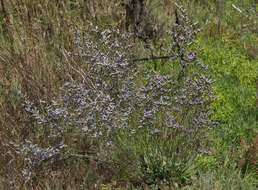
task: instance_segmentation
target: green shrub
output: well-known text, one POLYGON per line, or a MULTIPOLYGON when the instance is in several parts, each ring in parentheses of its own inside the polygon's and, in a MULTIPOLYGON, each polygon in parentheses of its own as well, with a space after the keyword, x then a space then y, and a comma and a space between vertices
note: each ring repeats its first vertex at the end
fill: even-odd
POLYGON ((210 67, 212 74, 216 80, 215 89, 217 96, 217 101, 215 101, 214 108, 216 111, 215 118, 221 121, 226 122, 232 121, 236 115, 241 115, 248 114, 255 107, 256 95, 256 82, 258 74, 258 61, 253 61, 248 59, 239 48, 225 37, 225 39, 213 39, 207 40, 203 39, 199 39, 199 43, 203 46, 203 50, 200 56, 210 67))

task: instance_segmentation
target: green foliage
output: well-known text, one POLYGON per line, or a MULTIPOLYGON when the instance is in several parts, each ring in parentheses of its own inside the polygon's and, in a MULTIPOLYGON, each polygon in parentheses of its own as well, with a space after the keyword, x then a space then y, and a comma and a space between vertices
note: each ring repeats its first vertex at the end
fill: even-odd
POLYGON ((249 114, 252 109, 254 108, 256 99, 256 90, 255 83, 257 79, 258 73, 258 62, 254 60, 254 61, 248 59, 238 47, 237 48, 238 44, 234 44, 226 37, 222 39, 199 39, 199 43, 202 45, 203 49, 201 53, 201 59, 208 64, 211 70, 212 74, 216 81, 215 87, 214 87, 217 94, 217 100, 214 105, 214 109, 216 110, 215 118, 221 121, 226 122, 232 121, 237 115, 244 114, 249 114))
POLYGON ((193 181, 192 185, 188 187, 183 188, 189 190, 207 190, 211 189, 222 190, 233 190, 238 189, 249 190, 253 190, 257 188, 257 183, 254 178, 252 174, 247 175, 243 177, 239 171, 235 169, 223 168, 218 169, 220 170, 215 171, 211 171, 204 173, 202 173, 200 177, 193 181))
POLYGON ((218 162, 215 156, 205 155, 199 155, 199 156, 196 160, 196 165, 198 166, 199 170, 204 171, 210 170, 211 169, 215 169, 218 164, 218 162))
POLYGON ((158 135, 153 137, 147 130, 142 130, 142 131, 132 135, 128 135, 128 133, 124 132, 120 134, 116 141, 119 152, 115 152, 114 159, 121 167, 119 176, 123 176, 128 179, 133 179, 138 176, 136 175, 141 176, 141 180, 145 183, 152 186, 164 184, 175 186, 186 184, 190 182, 191 178, 194 174, 194 163, 195 153, 190 150, 185 146, 184 148, 184 138, 179 139, 178 137, 173 139, 169 138, 163 138, 158 135))

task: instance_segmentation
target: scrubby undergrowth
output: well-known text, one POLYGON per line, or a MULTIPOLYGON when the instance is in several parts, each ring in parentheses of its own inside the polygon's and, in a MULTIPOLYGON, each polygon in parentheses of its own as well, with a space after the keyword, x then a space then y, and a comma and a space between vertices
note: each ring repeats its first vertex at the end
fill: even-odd
MULTIPOLYGON (((0 72, 3 76, 0 80, 0 150, 3 156, 0 160, 0 186, 6 189, 198 189, 257 189, 257 140, 252 142, 257 133, 256 105, 257 59, 256 55, 255 13, 243 8, 239 9, 235 1, 225 4, 225 17, 217 15, 218 20, 209 20, 202 15, 212 15, 214 6, 213 2, 181 2, 188 7, 192 17, 197 17, 202 27, 201 33, 192 19, 181 6, 176 4, 170 9, 176 11, 175 17, 170 18, 172 13, 167 8, 158 16, 163 7, 175 4, 167 1, 152 10, 152 6, 161 3, 154 0, 147 2, 143 12, 146 19, 137 18, 140 23, 129 27, 127 33, 123 28, 123 5, 112 1, 108 7, 106 1, 85 3, 78 1, 62 3, 53 1, 48 4, 39 1, 11 4, 2 1, 1 39, 0 72), (239 13, 249 15, 238 19, 249 24, 245 26, 238 23, 232 26, 231 16, 239 13), (202 7, 207 7, 211 12, 207 13, 202 7), (233 40, 241 37, 240 43, 233 40), (88 10, 88 14, 83 14, 83 10, 88 10)), ((216 10, 216 14, 224 14, 222 10, 216 10)), ((216 8, 221 9, 222 3, 216 8)))

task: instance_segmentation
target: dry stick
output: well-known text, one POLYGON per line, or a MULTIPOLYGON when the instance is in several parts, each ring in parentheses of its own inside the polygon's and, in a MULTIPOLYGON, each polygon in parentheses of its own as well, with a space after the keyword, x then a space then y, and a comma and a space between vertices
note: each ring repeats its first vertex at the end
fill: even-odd
MULTIPOLYGON (((145 57, 143 58, 129 59, 124 60, 127 61, 131 63, 138 62, 150 61, 159 60, 175 60, 179 57, 176 55, 169 55, 165 56, 161 56, 145 57)), ((81 57, 86 58, 90 58, 92 57, 83 55, 81 57)), ((65 55, 65 57, 68 61, 66 54, 67 55, 66 51, 63 55, 65 55)), ((189 61, 184 59, 182 59, 187 62, 189 61)))
POLYGON ((218 0, 217 5, 217 9, 218 23, 217 22, 218 26, 218 32, 220 36, 222 32, 222 21, 224 14, 225 4, 225 0, 218 0))
POLYGON ((5 17, 7 13, 6 14, 5 4, 3 0, 1 0, 2 13, 3 13, 5 17))
POLYGON ((84 154, 67 154, 69 155, 65 155, 64 160, 71 158, 75 158, 85 160, 92 160, 96 162, 106 164, 110 164, 110 162, 96 158, 96 157, 84 154))
POLYGON ((6 24, 7 16, 8 16, 5 6, 4 0, 1 0, 1 9, 2 15, 5 20, 5 22, 3 22, 5 25, 3 25, 4 30, 6 30, 6 26, 5 27, 6 24))
POLYGON ((128 61, 130 62, 140 62, 147 61, 162 60, 166 59, 171 60, 175 60, 179 57, 174 55, 169 55, 167 56, 163 56, 155 57, 155 56, 150 58, 146 57, 147 58, 132 59, 128 61))
POLYGON ((234 4, 232 4, 232 7, 240 13, 244 15, 245 16, 247 15, 243 14, 243 11, 238 7, 234 4))

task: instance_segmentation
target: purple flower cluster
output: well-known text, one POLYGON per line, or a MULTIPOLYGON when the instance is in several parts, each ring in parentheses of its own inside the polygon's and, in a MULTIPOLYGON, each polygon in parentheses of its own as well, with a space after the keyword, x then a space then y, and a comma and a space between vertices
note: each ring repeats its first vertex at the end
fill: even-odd
MULTIPOLYGON (((199 61, 196 54, 187 52, 188 46, 193 43, 197 32, 195 25, 191 24, 183 9, 178 7, 179 22, 174 25, 171 36, 173 52, 176 54, 182 70, 176 75, 169 74, 165 75, 150 71, 144 65, 134 61, 138 49, 131 41, 130 35, 116 30, 101 30, 97 27, 93 27, 86 33, 76 32, 76 39, 77 53, 71 52, 67 54, 67 59, 72 60, 79 56, 83 63, 84 72, 79 72, 83 81, 68 81, 63 85, 57 98, 49 103, 44 103, 42 107, 34 106, 30 101, 25 102, 25 110, 31 115, 31 121, 35 121, 34 126, 41 126, 45 129, 49 129, 48 138, 53 142, 58 142, 52 147, 43 149, 32 143, 24 143, 24 152, 30 152, 30 169, 45 161, 57 158, 66 143, 64 136, 73 133, 83 134, 80 138, 98 139, 97 143, 102 143, 109 147, 115 143, 113 137, 121 130, 129 130, 132 134, 141 132, 141 128, 146 128, 152 134, 163 134, 172 138, 186 136, 184 146, 190 146, 194 150, 199 148, 199 143, 205 136, 204 131, 213 126, 210 116, 211 115, 210 106, 214 98, 211 87, 212 81, 208 76, 206 66, 199 61)), ((178 63, 167 60, 167 64, 176 64, 178 63)), ((73 149, 67 145, 67 149, 73 149)))

